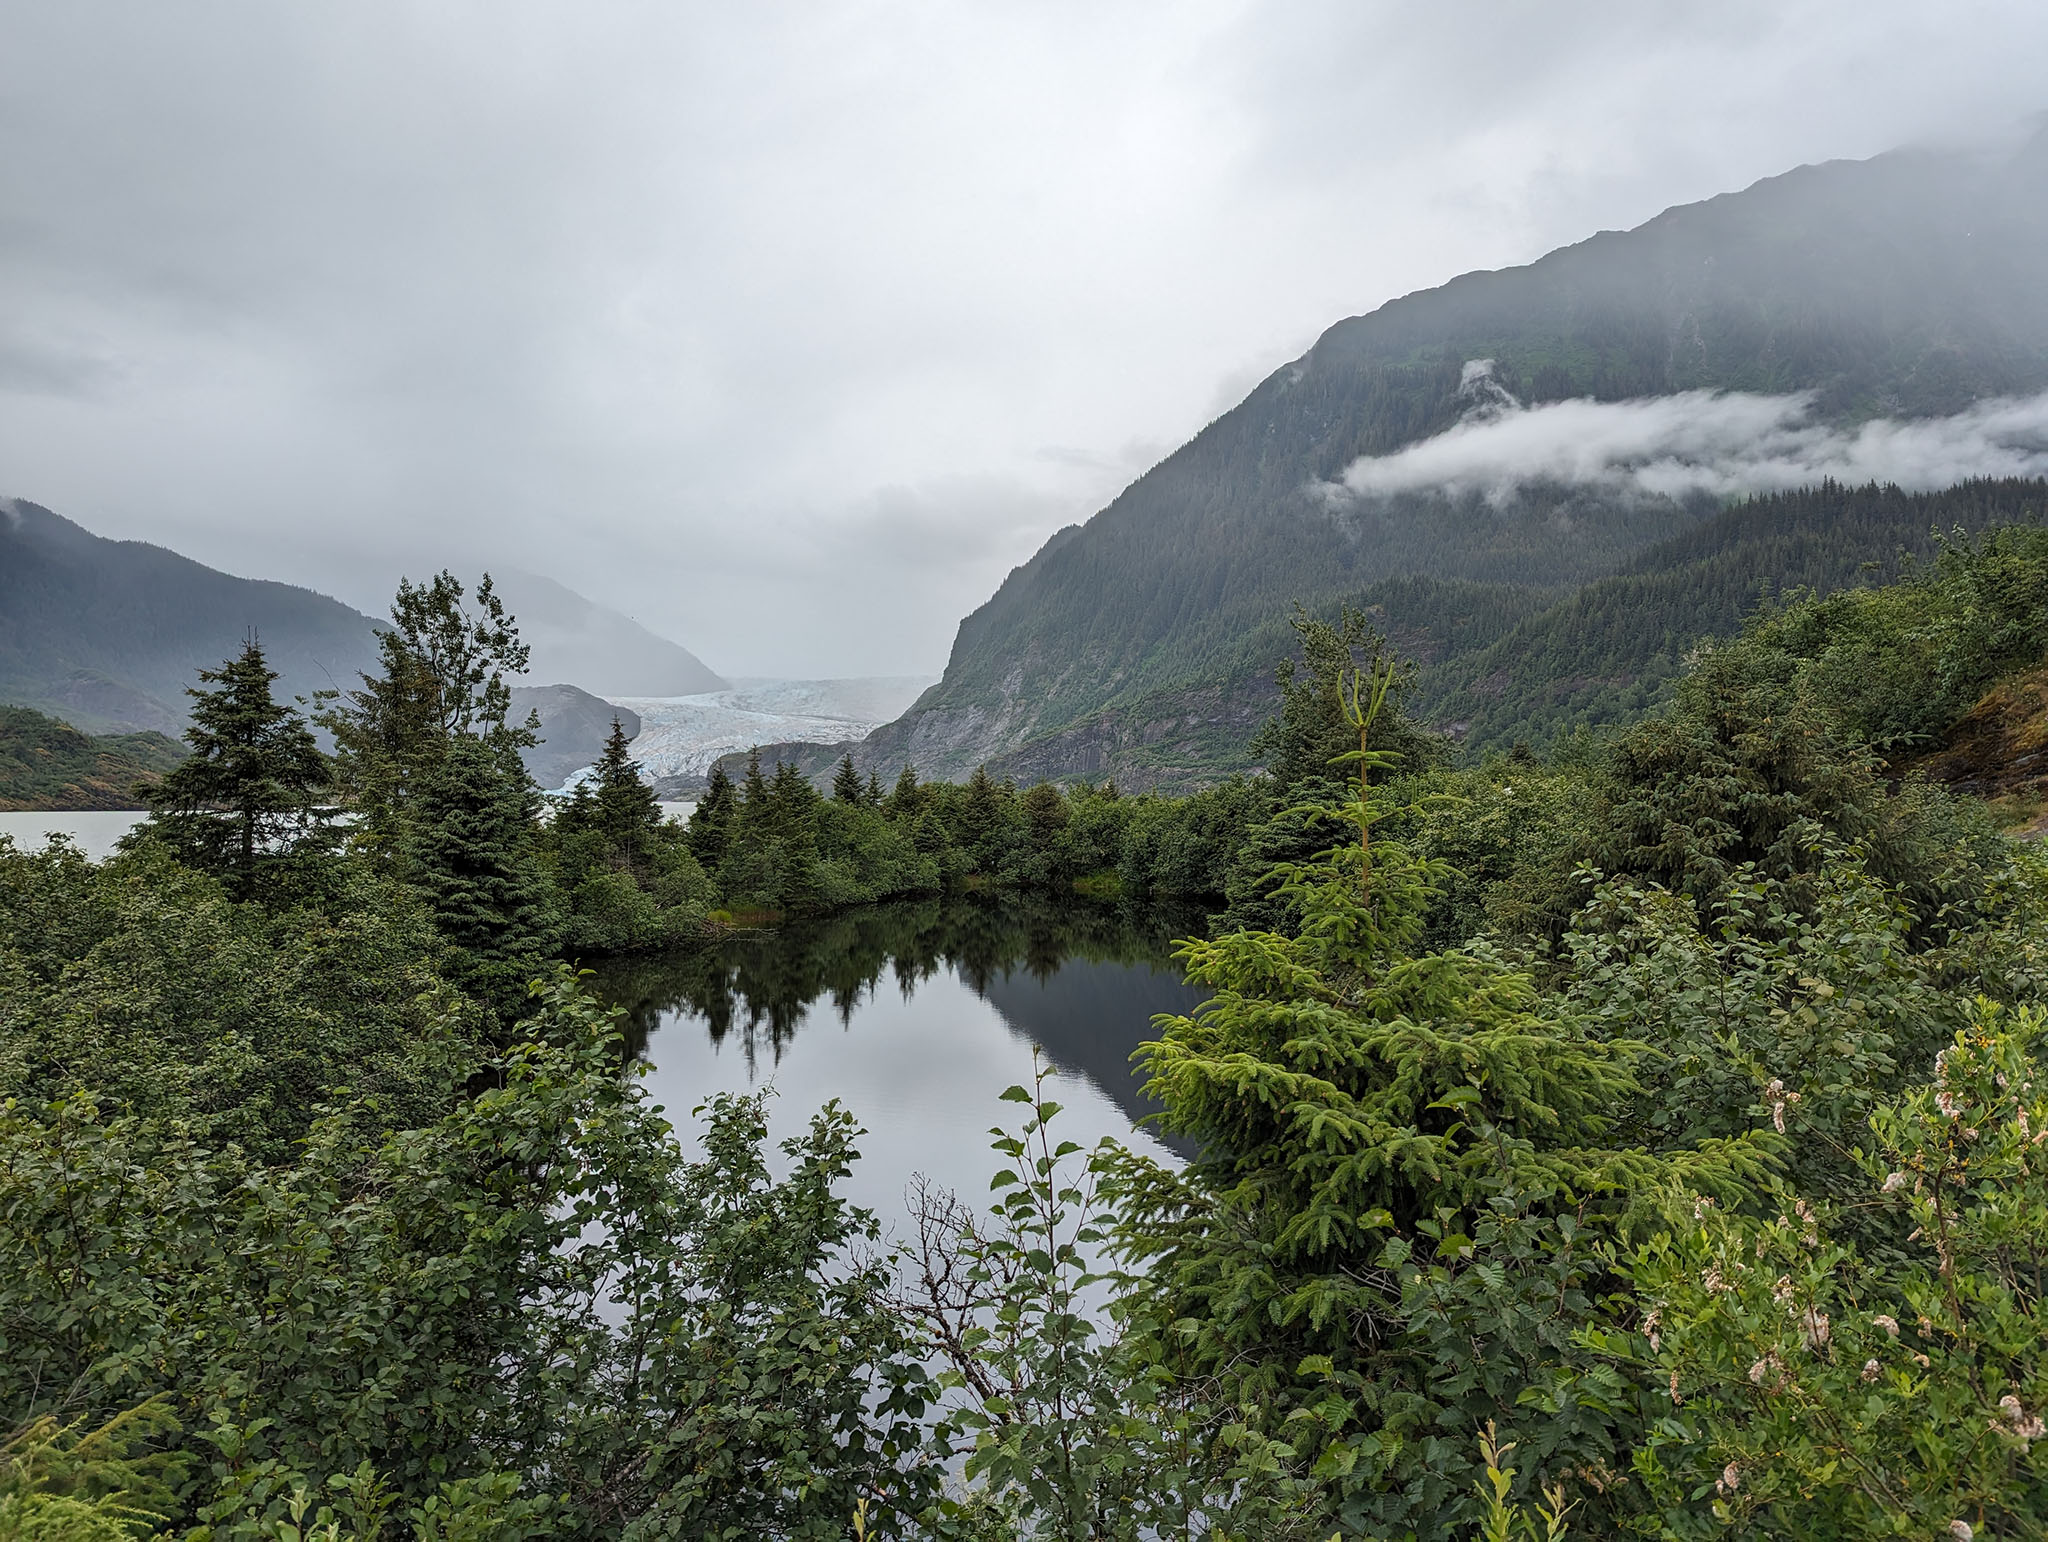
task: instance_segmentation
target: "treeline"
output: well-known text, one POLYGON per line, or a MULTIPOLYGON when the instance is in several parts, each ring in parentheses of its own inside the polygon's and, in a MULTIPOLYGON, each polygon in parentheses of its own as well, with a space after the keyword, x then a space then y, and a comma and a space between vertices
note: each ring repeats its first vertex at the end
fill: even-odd
POLYGON ((1882 585, 1936 556, 1943 541, 2014 523, 2039 521, 2048 510, 2048 484, 2038 479, 1978 479, 1939 492, 1913 493, 1894 487, 1828 485, 1748 499, 1635 557, 1617 574, 1588 583, 1477 650, 1451 655, 1418 679, 1417 697, 1430 721, 1459 724, 1462 741, 1476 749, 1505 748, 1517 739, 1541 746, 1577 726, 1609 726, 1637 718, 1662 699, 1689 654, 1705 640, 1734 636, 1759 605, 1776 599, 1882 585))
POLYGON ((710 904, 730 865, 817 854, 829 819, 889 830, 962 888, 1052 859, 1107 796, 1062 792, 1069 833, 1035 844, 997 785, 949 789, 913 814, 866 781, 834 797, 736 786, 715 864, 602 775, 574 812, 539 824, 493 679, 518 653, 486 590, 468 611, 452 582, 402 590, 381 676, 325 706, 341 755, 326 768, 247 656, 208 683, 191 756, 130 849, 96 868, 64 848, 0 855, 0 1533, 88 1538, 887 1538, 2030 1537, 2048 1526, 2047 1090, 2048 858, 2001 837, 1982 806, 1904 773, 1902 756, 2000 677, 2048 655, 2048 533, 2022 529, 1963 546, 1896 586, 1782 605, 1694 662, 1663 713, 1612 735, 1460 769, 1402 711, 1399 664, 1360 617, 1302 625, 1303 659, 1287 671, 1216 922, 1180 954, 1206 1005, 1163 1024, 1143 1055, 1166 1128, 1199 1151, 1185 1167, 1067 1143, 1048 1087, 1012 1087, 987 1190, 913 1196, 914 1235, 894 1240, 839 1195, 859 1139, 854 1113, 829 1104, 771 1156, 760 1099, 715 1099, 693 1158, 623 1070, 620 1020, 547 959, 543 874, 579 838, 645 896, 693 865, 710 904), (204 734, 263 753, 264 779, 228 779, 204 734), (357 814, 340 828, 302 793, 332 774, 357 814), (615 867, 611 852, 653 827, 665 849, 615 867))

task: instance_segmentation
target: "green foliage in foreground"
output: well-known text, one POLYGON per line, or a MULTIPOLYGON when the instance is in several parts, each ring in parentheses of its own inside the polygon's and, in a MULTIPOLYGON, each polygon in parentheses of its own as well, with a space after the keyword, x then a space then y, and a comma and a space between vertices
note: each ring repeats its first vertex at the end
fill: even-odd
MULTIPOLYGON (((1315 631, 1271 735, 1279 775, 1180 803, 1094 791, 839 781, 829 800, 783 771, 724 789, 690 829, 660 823, 617 736, 588 792, 540 827, 489 665, 515 643, 450 584, 411 591, 408 636, 462 641, 444 655, 388 644, 404 691, 361 693, 339 775, 371 808, 343 841, 180 842, 149 828, 109 863, 0 846, 0 1533, 70 1539, 841 1538, 997 1539, 2038 1536, 2048 1527, 2048 1367, 2042 1345, 2048 860, 1941 791, 1888 777, 1872 736, 1913 743, 1915 702, 1870 683, 1903 657, 1936 660, 1954 705, 2042 651, 2032 535, 1956 550, 1937 571, 1861 600, 1790 605, 1698 662, 1665 716, 1560 757, 1448 769, 1400 719, 1398 670, 1362 631, 1315 631), (613 1010, 547 956, 563 935, 637 940, 734 898, 825 911, 862 892, 1043 894, 1183 862, 1231 878, 1238 917, 1180 950, 1206 1000, 1144 1050, 1164 1123, 1199 1151, 1185 1167, 1066 1142, 1046 1083, 1011 1089, 988 1197, 923 1190, 902 1246, 841 1197, 860 1131, 830 1104, 772 1154, 760 1099, 714 1100, 694 1158, 636 1084, 613 1010), (247 882, 250 855, 290 856, 247 882)), ((836 984, 797 950, 691 987, 734 1012, 836 984)), ((988 909, 929 926, 928 953, 970 961, 1018 948, 988 909)), ((184 811, 236 829, 233 785, 184 811)))

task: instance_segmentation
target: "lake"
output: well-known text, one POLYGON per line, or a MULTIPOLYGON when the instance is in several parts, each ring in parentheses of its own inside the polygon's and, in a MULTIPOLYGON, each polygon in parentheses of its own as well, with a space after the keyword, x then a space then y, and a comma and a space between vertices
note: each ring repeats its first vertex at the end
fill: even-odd
POLYGON ((1171 940, 1202 929, 1201 912, 1171 908, 966 899, 873 907, 812 923, 738 935, 709 949, 609 961, 596 968, 599 993, 627 1009, 629 1047, 648 1063, 647 1087, 692 1147, 690 1109, 717 1093, 774 1089, 769 1115, 775 1140, 797 1131, 829 1096, 839 1098, 867 1130, 847 1193, 901 1236, 906 1233, 905 1189, 917 1174, 980 1205, 998 1162, 988 1148, 991 1125, 1015 1123, 1021 1106, 999 1101, 1005 1087, 1029 1082, 1036 1044, 1059 1073, 1048 1094, 1063 1105, 1054 1133, 1088 1146, 1107 1135, 1172 1162, 1186 1153, 1133 1123, 1153 1111, 1128 1057, 1141 1041, 1156 1036, 1152 1014, 1188 1011, 1201 1000, 1169 958, 1171 940))
MULTIPOLYGON (((629 1047, 648 1064, 647 1088, 692 1145, 691 1108, 719 1092, 774 1088, 770 1116, 775 1138, 795 1132, 828 1097, 839 1097, 867 1130, 848 1193, 902 1233, 905 1188, 917 1173, 980 1203, 995 1165, 988 1127, 1014 1121, 1020 1106, 999 1101, 1003 1089, 1030 1080, 1034 1044, 1060 1073, 1050 1095, 1064 1106, 1054 1130, 1087 1147, 1106 1134, 1173 1161, 1186 1152, 1133 1124, 1152 1111, 1128 1056, 1153 1033, 1152 1014, 1188 1012, 1200 999, 1169 958, 1172 939, 1203 931, 1204 915, 1194 908, 983 899, 970 896, 868 908, 819 921, 739 934, 709 948, 601 961, 595 967, 599 993, 628 1009, 629 1047)), ((92 860, 102 860, 141 815, 127 810, 0 814, 0 831, 25 849, 41 847, 50 832, 68 834, 92 860)))
MULTIPOLYGON (((9 837, 23 850, 41 849, 52 834, 67 835, 91 861, 100 861, 111 855, 118 840, 146 815, 142 811, 120 810, 92 810, 61 812, 0 811, 0 835, 9 837)), ((666 819, 687 820, 695 799, 664 802, 660 805, 666 819)))
POLYGON ((117 841, 145 816, 141 811, 121 810, 88 810, 63 812, 34 812, 0 811, 0 836, 9 836, 20 850, 41 850, 53 833, 68 836, 90 860, 99 861, 112 854, 117 841))

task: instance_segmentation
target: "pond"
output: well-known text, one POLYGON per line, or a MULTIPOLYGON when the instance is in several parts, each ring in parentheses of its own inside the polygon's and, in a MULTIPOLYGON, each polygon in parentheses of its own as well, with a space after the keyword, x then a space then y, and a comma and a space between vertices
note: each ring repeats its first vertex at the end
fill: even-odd
POLYGON ((1030 1081, 1035 1045, 1058 1073, 1049 1094, 1063 1106, 1054 1133, 1088 1146, 1107 1135, 1172 1162, 1186 1152, 1135 1122, 1155 1111, 1129 1058, 1140 1042, 1155 1036, 1153 1013, 1186 1013, 1201 1000, 1169 957, 1172 939, 1203 931, 1204 915, 1193 908, 1003 901, 970 897, 866 908, 821 921, 735 936, 712 948, 610 961, 596 971, 598 992, 628 1010, 629 1047, 646 1061, 648 1090, 692 1145, 690 1110, 716 1093, 774 1089, 769 1119, 776 1138, 795 1132, 827 1098, 838 1097, 867 1132, 847 1192, 899 1236, 907 1234, 905 1191, 916 1174, 979 1204, 999 1163, 988 1148, 991 1125, 1015 1122, 1019 1106, 999 1101, 1005 1087, 1030 1081))

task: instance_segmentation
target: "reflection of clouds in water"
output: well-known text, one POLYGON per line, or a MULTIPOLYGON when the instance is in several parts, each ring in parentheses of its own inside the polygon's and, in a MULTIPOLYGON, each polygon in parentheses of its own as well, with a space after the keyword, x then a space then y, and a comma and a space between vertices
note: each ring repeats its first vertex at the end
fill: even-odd
MULTIPOLYGON (((772 1084, 771 1118, 776 1139, 797 1132, 827 1098, 838 1098, 867 1130, 847 1191, 855 1203, 872 1208, 899 1237, 906 1231, 905 1190, 916 1173, 980 1206, 999 1160, 988 1148, 991 1126, 1015 1122, 1019 1106, 999 1101, 1004 1087, 1031 1079, 1032 1049, 996 1008, 946 967, 913 990, 867 989, 843 1025, 835 1012, 810 1011, 769 1069, 713 1043, 701 1017, 669 1012, 647 1046, 649 1093, 666 1108, 688 1150, 699 1149, 689 1110, 720 1092, 750 1092, 772 1084)), ((1064 1107, 1054 1127, 1058 1137, 1090 1146, 1106 1135, 1168 1160, 1176 1160, 1153 1136, 1132 1130, 1131 1115, 1086 1074, 1065 1074, 1056 1081, 1050 1095, 1064 1107)), ((1141 1016, 1125 1051, 1150 1032, 1141 1016)))

